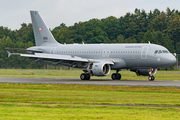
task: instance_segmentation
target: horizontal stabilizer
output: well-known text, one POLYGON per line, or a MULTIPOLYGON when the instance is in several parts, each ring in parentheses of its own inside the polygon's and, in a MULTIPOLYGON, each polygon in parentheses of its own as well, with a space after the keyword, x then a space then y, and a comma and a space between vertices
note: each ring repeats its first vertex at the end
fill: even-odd
POLYGON ((20 53, 11 53, 8 51, 7 50, 8 56, 9 57, 12 55, 20 55, 20 53))
POLYGON ((43 51, 31 50, 24 49, 16 48, 7 48, 9 47, 5 48, 6 49, 13 50, 17 50, 29 52, 38 53, 43 53, 43 51))

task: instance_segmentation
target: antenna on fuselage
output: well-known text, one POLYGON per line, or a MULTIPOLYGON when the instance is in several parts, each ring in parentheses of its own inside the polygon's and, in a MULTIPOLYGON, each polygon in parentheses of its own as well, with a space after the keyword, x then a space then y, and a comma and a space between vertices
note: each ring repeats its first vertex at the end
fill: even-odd
POLYGON ((83 44, 84 44, 83 40, 82 43, 83 44))
POLYGON ((151 44, 149 40, 148 42, 150 44, 151 44))

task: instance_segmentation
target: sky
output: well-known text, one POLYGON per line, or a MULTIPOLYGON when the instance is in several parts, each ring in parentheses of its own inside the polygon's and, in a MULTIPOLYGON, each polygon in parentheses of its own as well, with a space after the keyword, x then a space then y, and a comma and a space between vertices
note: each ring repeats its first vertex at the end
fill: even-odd
POLYGON ((88 21, 93 18, 101 19, 106 18, 110 16, 114 16, 118 18, 125 15, 127 12, 134 13, 134 10, 137 8, 141 10, 143 9, 144 10, 148 13, 153 10, 157 8, 161 11, 165 11, 165 13, 168 6, 171 10, 175 9, 180 11, 180 0, 0 0, 0 26, 7 27, 12 30, 19 29, 20 29, 22 23, 27 23, 25 24, 31 23, 30 12, 28 11, 33 10, 37 10, 49 28, 52 29, 58 26, 62 23, 66 24, 66 26, 71 26, 75 23, 81 22, 88 21))

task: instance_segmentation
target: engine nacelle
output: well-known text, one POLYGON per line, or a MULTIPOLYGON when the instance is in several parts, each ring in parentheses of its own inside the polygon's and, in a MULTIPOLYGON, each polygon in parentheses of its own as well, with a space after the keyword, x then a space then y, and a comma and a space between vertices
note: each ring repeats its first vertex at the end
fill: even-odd
POLYGON ((139 75, 146 76, 153 76, 155 73, 156 75, 157 69, 135 69, 137 70, 132 70, 130 71, 136 72, 137 76, 141 76, 139 75))
POLYGON ((91 74, 95 76, 105 76, 109 74, 111 69, 110 65, 106 63, 101 62, 99 63, 90 63, 87 69, 87 71, 91 74))

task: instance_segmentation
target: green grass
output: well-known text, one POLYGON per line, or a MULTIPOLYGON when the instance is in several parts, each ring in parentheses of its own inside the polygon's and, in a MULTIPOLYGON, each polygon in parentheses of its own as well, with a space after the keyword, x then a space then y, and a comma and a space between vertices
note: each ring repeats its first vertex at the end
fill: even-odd
MULTIPOLYGON (((148 87, 138 86, 140 87, 132 86, 112 86, 80 85, 68 85, 46 84, 16 84, 0 83, 0 119, 44 119, 78 119, 76 120, 83 119, 125 119, 129 120, 134 119, 159 119, 165 119, 170 120, 179 119, 180 113, 180 88, 176 87, 148 87), (136 105, 134 106, 127 106, 129 105, 136 105)), ((79 69, 71 70, 42 70, 34 69, 36 70, 22 69, 0 69, 0 77, 10 77, 41 78, 74 78, 79 79, 79 75, 83 72, 79 69)), ((157 80, 180 80, 180 71, 158 71, 155 76, 157 80)), ((147 80, 147 77, 139 76, 132 72, 128 71, 119 71, 122 75, 122 80, 147 80)), ((110 79, 110 75, 103 77, 92 77, 92 79, 110 79)), ((115 71, 111 71, 112 74, 115 71)))
POLYGON ((64 119, 118 119, 116 120, 123 119, 143 119, 141 120, 148 119, 179 119, 180 113, 180 88, 176 87, 150 87, 122 86, 109 86, 87 85, 68 85, 46 84, 20 84, 0 83, 0 119, 64 119), (123 106, 125 105, 143 105, 141 106, 123 106))
MULTIPOLYGON (((66 79, 71 78, 79 79, 79 77, 82 72, 83 71, 78 69, 68 70, 57 70, 41 69, 42 70, 36 69, 0 69, 0 77, 14 77, 19 78, 17 77, 32 78, 68 78, 66 79)), ((156 75, 155 73, 156 80, 180 80, 180 71, 157 71, 156 75)), ((122 70, 124 71, 120 71, 120 72, 122 76, 122 80, 147 80, 148 76, 135 76, 137 75, 133 72, 128 71, 126 70, 122 70)), ((92 79, 111 79, 111 74, 116 71, 111 71, 111 72, 108 76, 102 77, 97 77, 93 76, 92 79)))
POLYGON ((48 120, 62 120, 71 120, 69 119, 78 120, 82 119, 84 120, 97 119, 101 119, 106 120, 104 119, 113 120, 121 120, 119 119, 126 120, 154 120, 158 120, 162 119, 169 120, 179 120, 180 112, 179 113, 180 108, 155 108, 149 107, 151 108, 139 107, 124 107, 104 106, 98 106, 90 105, 86 106, 82 105, 23 105, 17 105, 8 104, 4 105, 0 105, 0 114, 1 118, 5 120, 6 119, 18 119, 29 120, 33 119, 33 120, 37 119, 48 120))

